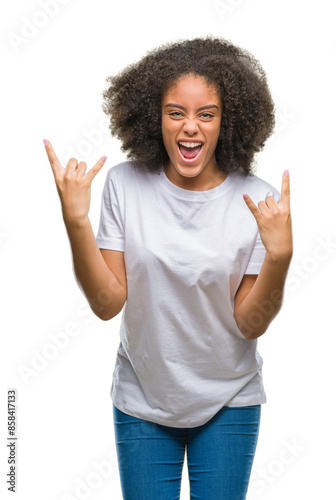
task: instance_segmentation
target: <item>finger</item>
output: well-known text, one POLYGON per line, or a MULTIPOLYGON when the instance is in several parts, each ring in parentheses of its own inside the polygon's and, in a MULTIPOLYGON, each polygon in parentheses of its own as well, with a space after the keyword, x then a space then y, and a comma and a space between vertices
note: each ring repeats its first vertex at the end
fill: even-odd
POLYGON ((258 221, 261 215, 261 214, 258 208, 247 194, 243 194, 243 198, 244 198, 246 204, 256 219, 258 221))
POLYGON ((290 185, 289 174, 288 170, 285 170, 283 174, 282 180, 281 193, 281 202, 287 204, 289 207, 290 199, 290 185))
POLYGON ((83 176, 85 173, 87 168, 87 164, 85 162, 81 161, 80 163, 79 161, 77 168, 76 167, 76 172, 78 176, 83 176))
POLYGON ((48 140, 44 139, 43 141, 44 143, 46 152, 52 169, 55 175, 56 174, 63 168, 60 163, 54 150, 51 144, 48 140))
POLYGON ((69 174, 69 173, 71 174, 75 173, 75 171, 78 165, 78 162, 76 158, 71 157, 68 162, 65 169, 66 172, 64 173, 69 174))
POLYGON ((93 179, 101 169, 104 165, 107 157, 105 156, 103 156, 103 157, 99 159, 97 163, 87 172, 86 176, 89 182, 91 183, 93 179))
POLYGON ((264 216, 266 216, 270 214, 270 209, 264 200, 262 200, 258 202, 258 206, 260 213, 264 216))
POLYGON ((266 197, 265 202, 266 206, 272 211, 273 211, 277 210, 278 206, 277 202, 276 201, 273 196, 270 195, 266 197))

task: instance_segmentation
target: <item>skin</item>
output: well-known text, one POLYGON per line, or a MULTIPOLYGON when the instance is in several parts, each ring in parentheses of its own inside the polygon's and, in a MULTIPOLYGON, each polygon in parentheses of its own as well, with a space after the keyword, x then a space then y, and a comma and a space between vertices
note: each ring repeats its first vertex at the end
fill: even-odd
MULTIPOLYGON (((226 175, 219 171, 215 156, 215 151, 218 140, 221 120, 222 103, 215 87, 211 85, 202 77, 192 74, 181 77, 162 99, 162 136, 170 160, 165 166, 165 172, 169 180, 181 188, 192 190, 203 190, 212 189, 225 180, 226 175), (203 149, 196 163, 190 165, 183 161, 178 151, 178 141, 204 142, 203 149), (209 109, 200 109, 208 105, 209 109)), ((234 315, 240 331, 249 339, 255 339, 264 333, 281 308, 285 281, 292 255, 292 236, 289 193, 289 176, 286 170, 282 178, 281 198, 279 205, 271 195, 256 206, 248 195, 244 194, 245 204, 255 218, 261 238, 266 250, 266 255, 259 275, 244 275, 235 297, 234 315)))
MULTIPOLYGON (((87 164, 71 158, 64 169, 60 163, 49 141, 45 141, 45 148, 51 165, 62 207, 62 211, 72 250, 76 278, 94 313, 103 320, 111 319, 120 312, 127 298, 127 281, 124 258, 124 253, 111 250, 100 250, 97 245, 88 216, 90 203, 91 182, 104 165, 106 157, 101 158, 87 173, 87 164)), ((218 140, 221 117, 222 104, 214 86, 209 85, 204 78, 194 75, 188 75, 179 79, 174 86, 169 89, 162 101, 162 133, 169 160, 165 166, 165 172, 169 180, 181 188, 192 190, 209 190, 224 181, 227 175, 218 169, 215 156, 215 150, 218 140), (181 159, 178 149, 178 141, 203 142, 203 148, 195 163, 189 164, 181 159)), ((266 252, 265 258, 259 275, 244 275, 235 297, 234 315, 238 328, 247 339, 253 340, 262 335, 281 308, 284 286, 293 251, 290 199, 289 175, 287 169, 282 176, 281 199, 279 203, 271 196, 255 204, 248 195, 244 194, 245 205, 254 217, 266 252)))
POLYGON ((75 276, 78 284, 85 296, 94 314, 103 320, 109 320, 118 314, 122 309, 127 298, 127 282, 124 258, 124 252, 99 249, 88 215, 90 203, 92 180, 103 167, 106 157, 102 157, 87 173, 87 166, 85 162, 79 162, 74 158, 70 158, 65 168, 61 164, 50 142, 45 140, 45 148, 53 173, 62 208, 63 218, 71 246, 75 276))
POLYGON ((266 251, 264 262, 258 275, 245 275, 236 294, 234 309, 234 314, 238 327, 245 337, 252 340, 257 338, 265 333, 269 325, 278 313, 281 307, 283 299, 284 286, 293 252, 292 227, 290 204, 290 190, 289 171, 285 170, 282 177, 281 198, 279 203, 271 196, 266 197, 265 201, 260 201, 257 207, 248 195, 244 194, 245 204, 255 218, 261 238, 266 251))
POLYGON ((220 129, 222 106, 221 100, 214 86, 208 84, 203 77, 191 74, 181 77, 162 99, 162 135, 164 144, 170 159, 165 166, 165 172, 169 180, 179 187, 190 190, 209 190, 224 181, 227 175, 220 170, 216 162, 215 155, 220 129), (203 142, 202 150, 196 162, 192 165, 184 162, 179 152, 178 141, 193 142, 203 142))

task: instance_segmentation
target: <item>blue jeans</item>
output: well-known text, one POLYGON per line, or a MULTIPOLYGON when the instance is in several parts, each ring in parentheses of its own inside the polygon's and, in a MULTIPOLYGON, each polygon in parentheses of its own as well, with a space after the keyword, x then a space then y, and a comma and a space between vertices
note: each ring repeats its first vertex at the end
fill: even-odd
POLYGON ((192 428, 174 428, 150 422, 130 416, 122 412, 113 405, 113 412, 116 444, 121 485, 124 500, 179 500, 184 457, 186 449, 190 489, 190 499, 195 500, 245 500, 258 438, 261 412, 261 405, 237 407, 224 407, 205 424, 192 428))

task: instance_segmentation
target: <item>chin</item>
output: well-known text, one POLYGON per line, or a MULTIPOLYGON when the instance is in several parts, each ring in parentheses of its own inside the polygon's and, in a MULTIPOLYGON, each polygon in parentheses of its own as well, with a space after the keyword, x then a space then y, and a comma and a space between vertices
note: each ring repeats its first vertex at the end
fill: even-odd
POLYGON ((196 165, 192 166, 175 164, 174 166, 178 173, 183 176, 186 177, 194 177, 198 175, 202 172, 205 167, 205 165, 196 165))

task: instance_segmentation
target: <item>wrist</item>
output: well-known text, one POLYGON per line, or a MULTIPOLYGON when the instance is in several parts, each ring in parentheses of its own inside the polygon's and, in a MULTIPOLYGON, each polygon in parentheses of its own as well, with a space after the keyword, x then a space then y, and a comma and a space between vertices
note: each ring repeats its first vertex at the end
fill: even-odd
POLYGON ((80 229, 88 225, 90 225, 90 221, 88 216, 80 216, 82 217, 75 216, 77 217, 67 215, 63 213, 63 218, 65 225, 68 230, 71 229, 80 229))
POLYGON ((285 265, 289 266, 290 263, 292 258, 292 254, 293 254, 292 250, 287 250, 289 251, 279 252, 272 252, 266 251, 265 258, 265 262, 266 260, 269 264, 276 265, 285 265))

